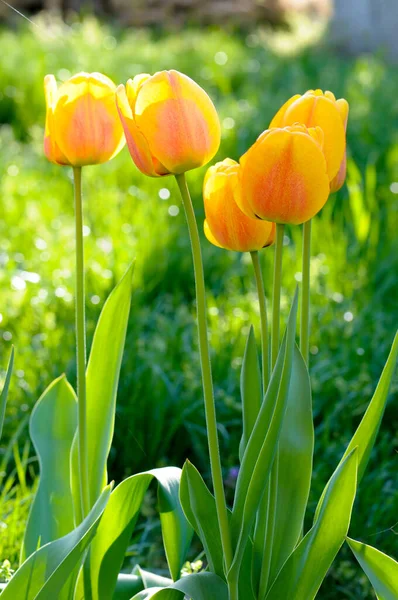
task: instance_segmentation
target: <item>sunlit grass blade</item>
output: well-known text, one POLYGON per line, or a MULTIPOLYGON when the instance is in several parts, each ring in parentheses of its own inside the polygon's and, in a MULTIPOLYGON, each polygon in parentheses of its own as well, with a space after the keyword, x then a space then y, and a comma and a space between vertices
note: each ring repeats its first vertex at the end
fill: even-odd
POLYGON ((258 600, 285 600, 290 597, 296 600, 313 600, 347 534, 350 522, 353 503, 355 498, 357 477, 357 452, 355 448, 338 467, 334 473, 328 485, 320 513, 314 525, 301 541, 286 561, 267 594, 258 600))
POLYGON ((37 548, 64 536, 74 528, 74 522, 73 503, 70 480, 70 456, 73 439, 77 428, 77 402, 75 393, 64 375, 50 384, 37 402, 31 415, 30 424, 30 435, 37 453, 40 466, 40 482, 31 509, 26 529, 21 555, 21 562, 31 555, 37 548))
POLYGON ((392 558, 373 547, 347 537, 347 542, 358 562, 369 579, 376 593, 378 600, 396 600, 398 597, 398 563, 392 558))

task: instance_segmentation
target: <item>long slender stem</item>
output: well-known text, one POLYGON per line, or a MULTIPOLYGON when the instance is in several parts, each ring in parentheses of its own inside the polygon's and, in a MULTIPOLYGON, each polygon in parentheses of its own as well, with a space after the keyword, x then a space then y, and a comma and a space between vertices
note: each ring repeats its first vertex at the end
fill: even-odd
POLYGON ((266 300, 260 261, 258 251, 250 252, 254 270, 257 290, 258 300, 260 312, 261 337, 262 359, 263 395, 266 392, 269 380, 269 360, 268 337, 268 326, 267 317, 266 300))
POLYGON ((208 340, 204 275, 199 235, 193 207, 184 173, 176 176, 177 182, 181 195, 189 231, 194 266, 197 308, 197 316, 199 340, 199 346, 203 387, 210 462, 217 512, 226 568, 228 570, 232 562, 232 548, 222 474, 218 440, 216 416, 210 357, 208 340))
POLYGON ((311 247, 311 231, 312 219, 303 224, 303 241, 302 264, 302 295, 301 308, 300 331, 300 349, 307 366, 309 361, 309 345, 310 323, 310 316, 309 312, 310 308, 310 269, 311 247))
POLYGON ((77 384, 78 406, 78 442, 79 464, 79 474, 81 497, 82 513, 83 517, 88 514, 90 506, 88 480, 88 457, 86 411, 86 349, 85 316, 84 275, 83 223, 81 183, 81 167, 76 167, 73 169, 74 179, 75 201, 76 254, 76 296, 75 301, 76 311, 76 336, 77 358, 77 384))
MULTIPOLYGON (((279 468, 279 450, 277 450, 270 475, 269 482, 268 508, 266 541, 261 568, 259 592, 259 600, 265 598, 269 582, 271 566, 273 544, 275 528, 275 520, 278 490, 279 468)), ((274 262, 273 296, 272 315, 271 348, 271 360, 272 368, 274 368, 277 358, 279 349, 280 327, 280 305, 281 291, 282 269, 282 261, 284 230, 284 224, 277 224, 276 229, 276 236, 274 262)))
POLYGON ((271 343, 271 360, 272 368, 274 368, 278 354, 279 348, 280 326, 280 307, 281 287, 282 265, 283 238, 284 236, 284 224, 277 224, 276 229, 276 239, 275 246, 274 267, 273 295, 272 312, 272 320, 271 343))

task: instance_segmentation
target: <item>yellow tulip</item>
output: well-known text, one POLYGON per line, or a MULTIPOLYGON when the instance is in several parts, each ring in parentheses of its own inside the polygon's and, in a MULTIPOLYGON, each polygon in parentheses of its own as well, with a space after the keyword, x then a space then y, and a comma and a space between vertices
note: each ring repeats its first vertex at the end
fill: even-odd
POLYGON ((77 167, 102 163, 111 159, 121 150, 125 143, 123 131, 117 111, 115 100, 116 87, 110 79, 100 73, 79 73, 63 83, 58 89, 54 75, 46 75, 44 82, 45 94, 47 106, 44 145, 45 154, 50 161, 62 165, 69 165, 77 167))
POLYGON ((159 72, 152 76, 143 74, 127 82, 126 87, 122 85, 117 88, 117 105, 131 155, 137 167, 145 174, 151 176, 176 175, 201 166, 209 162, 217 152, 220 142, 220 125, 216 109, 206 92, 195 82, 184 74, 173 70, 159 72))
POLYGON ((206 174, 203 187, 203 193, 206 218, 204 224, 204 232, 209 241, 219 247, 240 252, 255 251, 272 244, 275 237, 275 224, 248 217, 241 211, 236 202, 235 197, 238 192, 239 180, 238 174, 240 169, 239 163, 228 158, 209 168, 206 174))
MULTIPOLYGON (((337 100, 332 92, 328 91, 323 92, 319 89, 307 91, 304 95, 295 95, 282 106, 271 122, 270 128, 290 126, 300 122, 308 127, 321 127, 324 133, 324 145, 323 149, 327 164, 329 178, 331 182, 336 178, 341 170, 341 174, 334 184, 339 183, 343 184, 342 176, 344 167, 346 146, 346 138, 345 133, 347 124, 349 105, 345 99, 337 100)), ((336 189, 332 185, 332 191, 336 189)))
POLYGON ((269 129, 262 133, 258 139, 240 160, 240 185, 237 189, 242 192, 236 196, 239 206, 246 215, 282 224, 300 224, 312 218, 325 204, 329 196, 330 186, 327 165, 323 150, 323 132, 320 127, 308 128, 300 124, 289 127, 269 129))

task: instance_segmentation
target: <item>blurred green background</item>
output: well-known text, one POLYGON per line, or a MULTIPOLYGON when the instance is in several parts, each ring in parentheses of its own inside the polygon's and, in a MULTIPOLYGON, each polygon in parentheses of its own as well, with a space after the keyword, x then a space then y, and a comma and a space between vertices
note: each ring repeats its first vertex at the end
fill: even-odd
MULTIPOLYGON (((16 360, 2 444, 0 508, 0 559, 17 566, 18 551, 38 466, 28 440, 27 419, 35 402, 51 380, 64 371, 74 385, 74 228, 71 171, 46 162, 42 150, 44 114, 43 75, 53 72, 60 82, 79 70, 102 72, 121 83, 138 73, 173 68, 186 72, 208 91, 218 108, 222 126, 222 144, 217 158, 238 158, 268 125, 274 113, 287 98, 311 88, 329 89, 351 103, 348 136, 349 157, 347 182, 316 218, 313 225, 311 370, 316 428, 315 468, 311 502, 312 511, 324 485, 338 461, 370 399, 389 350, 397 324, 398 214, 398 72, 379 54, 350 58, 336 54, 322 43, 307 45, 307 31, 270 31, 261 27, 245 31, 222 31, 216 27, 169 32, 157 29, 118 29, 89 17, 66 24, 60 20, 40 15, 33 23, 0 29, 0 84, 0 187, 0 379, 3 375, 12 343, 16 348, 16 360)), ((110 460, 110 475, 117 480, 134 472, 166 464, 180 465, 189 457, 208 479, 208 459, 195 324, 194 285, 188 236, 174 179, 150 179, 137 172, 126 149, 106 166, 84 168, 84 197, 87 311, 89 343, 103 302, 130 262, 136 256, 132 308, 119 389, 115 437, 110 460)), ((234 485, 230 470, 237 466, 240 425, 239 377, 245 339, 252 322, 258 334, 259 320, 250 257, 214 248, 203 238, 213 366, 221 448, 227 486, 234 485)), ((398 434, 397 379, 395 379, 378 442, 355 504, 351 535, 396 556, 398 492, 396 482, 398 434)), ((318 596, 324 600, 375 598, 366 580, 346 550, 342 550, 318 596)), ((131 561, 162 566, 158 524, 148 500, 147 517, 131 547, 131 561)), ((297 228, 286 230, 282 306, 284 318, 301 272, 301 231, 297 228)), ((201 192, 204 169, 187 174, 200 225, 204 219, 201 192)), ((265 285, 270 289, 273 249, 262 252, 265 285)))

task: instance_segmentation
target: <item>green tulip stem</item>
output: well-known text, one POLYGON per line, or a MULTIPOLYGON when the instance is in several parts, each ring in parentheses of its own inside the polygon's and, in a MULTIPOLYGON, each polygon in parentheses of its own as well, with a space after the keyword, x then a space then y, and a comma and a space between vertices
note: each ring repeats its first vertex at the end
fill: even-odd
POLYGON ((274 368, 277 358, 279 349, 280 327, 280 307, 281 289, 282 267, 283 237, 284 239, 284 224, 276 224, 276 236, 274 262, 273 298, 272 309, 272 320, 271 343, 271 359, 272 369, 274 368))
POLYGON ((301 308, 300 331, 300 350, 307 365, 309 361, 309 345, 310 323, 310 269, 311 247, 311 231, 312 219, 303 224, 303 241, 302 264, 302 295, 301 308))
MULTIPOLYGON (((262 561, 260 577, 259 594, 259 598, 265 597, 269 582, 273 543, 274 538, 279 472, 279 455, 277 450, 269 478, 267 526, 266 531, 266 541, 262 561)), ((272 370, 275 366, 279 350, 280 332, 280 307, 281 291, 282 269, 282 261, 284 230, 284 224, 276 224, 276 235, 274 261, 274 270, 272 316, 271 345, 271 358, 272 370)))
POLYGON ((227 572, 232 562, 232 547, 228 519, 219 449, 215 406, 208 339, 204 274, 199 234, 192 202, 184 174, 176 175, 176 179, 181 195, 188 227, 191 245, 194 267, 196 296, 200 359, 201 365, 209 452, 212 478, 219 526, 223 549, 226 569, 227 572))
POLYGON ((261 339, 262 355, 262 368, 263 390, 263 395, 266 392, 269 380, 269 365, 268 332, 267 312, 265 292, 264 287, 260 259, 258 251, 250 252, 255 276, 258 299, 260 314, 261 339))
POLYGON ((75 301, 77 364, 77 386, 78 408, 78 440, 79 474, 81 503, 83 519, 88 514, 90 507, 88 480, 88 456, 87 437, 86 394, 86 343, 85 318, 84 273, 83 223, 82 204, 81 181, 81 167, 73 167, 75 198, 75 220, 76 242, 76 278, 75 301))

